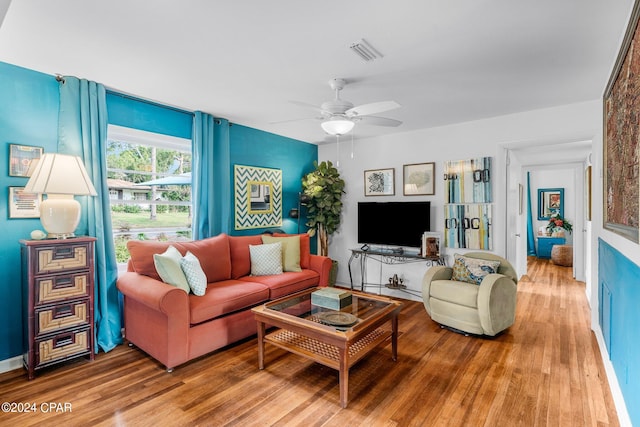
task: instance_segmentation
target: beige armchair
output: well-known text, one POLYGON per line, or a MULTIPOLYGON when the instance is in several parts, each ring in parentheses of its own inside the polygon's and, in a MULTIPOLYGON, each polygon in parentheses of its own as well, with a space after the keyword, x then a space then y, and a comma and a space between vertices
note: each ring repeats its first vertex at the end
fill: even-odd
POLYGON ((423 301, 427 312, 434 321, 444 326, 470 334, 494 336, 512 325, 515 319, 517 275, 514 269, 506 259, 490 253, 478 252, 463 254, 467 258, 499 262, 496 273, 490 273, 482 278, 480 284, 470 283, 462 281, 452 280, 453 268, 442 266, 433 266, 424 274, 422 289, 423 301))

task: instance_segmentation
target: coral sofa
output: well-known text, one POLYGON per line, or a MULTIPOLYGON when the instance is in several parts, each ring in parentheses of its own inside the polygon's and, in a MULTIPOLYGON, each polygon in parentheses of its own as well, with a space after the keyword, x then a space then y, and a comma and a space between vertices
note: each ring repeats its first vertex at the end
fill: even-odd
MULTIPOLYGON (((127 271, 118 278, 117 287, 124 296, 124 316, 125 336, 128 341, 161 362, 170 373, 174 367, 256 333, 256 323, 250 309, 267 301, 312 287, 327 285, 331 266, 330 258, 311 254, 309 236, 305 234, 299 235, 300 248, 299 271, 287 271, 276 275, 251 276, 250 245, 262 245, 262 236, 230 236, 223 234, 215 237, 189 242, 130 241, 127 245, 131 256, 127 271), (184 256, 189 250, 198 259, 208 282, 204 296, 197 296, 162 281, 155 267, 153 254, 160 254, 166 251, 171 244, 184 256)), ((285 235, 273 235, 286 238, 285 235)))

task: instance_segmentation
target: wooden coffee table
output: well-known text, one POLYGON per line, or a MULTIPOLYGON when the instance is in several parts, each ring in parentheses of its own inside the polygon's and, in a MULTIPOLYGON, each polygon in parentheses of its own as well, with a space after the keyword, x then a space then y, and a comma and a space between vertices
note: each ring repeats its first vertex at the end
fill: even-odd
POLYGON ((402 306, 400 302, 387 298, 352 291, 352 304, 339 311, 347 315, 332 313, 329 317, 339 321, 351 315, 357 317, 357 323, 350 325, 334 326, 322 323, 328 312, 334 311, 311 304, 311 294, 315 289, 309 289, 265 304, 253 309, 258 328, 258 361, 260 369, 264 369, 264 348, 266 342, 339 371, 340 401, 341 407, 346 408, 348 401, 348 379, 349 369, 378 346, 390 339, 392 346, 392 360, 397 361, 398 315, 402 306), (265 335, 267 324, 279 328, 265 335))

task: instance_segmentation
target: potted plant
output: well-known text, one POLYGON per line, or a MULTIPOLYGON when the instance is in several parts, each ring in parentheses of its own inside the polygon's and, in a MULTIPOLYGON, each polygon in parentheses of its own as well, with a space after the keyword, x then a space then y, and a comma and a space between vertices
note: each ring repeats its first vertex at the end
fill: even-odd
POLYGON ((546 227, 548 235, 560 237, 563 237, 565 232, 572 233, 572 225, 567 219, 562 217, 559 213, 552 214, 546 227))
MULTIPOLYGON (((302 177, 302 192, 301 197, 307 209, 307 221, 306 225, 310 227, 310 235, 317 233, 320 244, 320 255, 328 256, 329 236, 335 232, 340 225, 342 208, 343 204, 341 198, 344 193, 345 183, 337 170, 330 161, 324 161, 319 164, 314 160, 315 170, 302 177)), ((337 262, 333 261, 334 265, 331 283, 335 283, 335 276, 337 272, 337 262)))

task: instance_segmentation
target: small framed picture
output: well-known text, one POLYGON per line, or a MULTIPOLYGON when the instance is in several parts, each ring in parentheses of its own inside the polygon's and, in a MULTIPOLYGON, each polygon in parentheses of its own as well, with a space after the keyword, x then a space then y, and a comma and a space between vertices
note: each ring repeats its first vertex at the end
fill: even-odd
POLYGON ((430 163, 408 164, 403 166, 403 189, 404 195, 435 195, 435 185, 434 181, 435 173, 435 162, 428 162, 430 163))
POLYGON ((364 171, 364 188, 365 196, 379 196, 394 195, 395 193, 394 179, 395 173, 395 167, 386 169, 368 170, 364 171))
POLYGON ((9 175, 17 177, 30 177, 29 170, 32 161, 40 159, 43 153, 43 147, 10 144, 9 163, 9 175))
POLYGON ((24 187, 9 187, 9 195, 8 199, 9 207, 9 218, 40 218, 40 204, 42 201, 42 194, 28 193, 24 192, 24 187))
POLYGON ((440 258, 442 255, 441 247, 442 249, 442 237, 441 233, 437 232, 425 232, 422 237, 422 248, 421 253, 423 257, 432 259, 436 258, 440 258))

